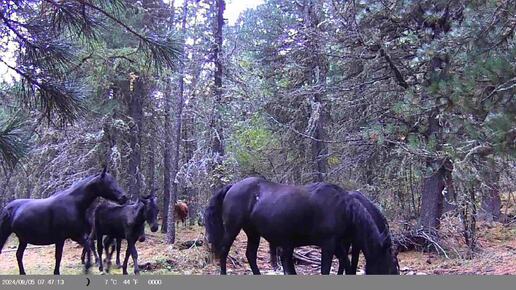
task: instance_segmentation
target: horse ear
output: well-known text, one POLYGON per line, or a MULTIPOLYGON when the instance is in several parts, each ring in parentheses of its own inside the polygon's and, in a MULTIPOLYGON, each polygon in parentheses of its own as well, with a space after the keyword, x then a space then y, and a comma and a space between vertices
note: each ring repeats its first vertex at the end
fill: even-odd
POLYGON ((103 170, 101 174, 101 178, 104 178, 107 172, 107 165, 104 165, 104 166, 103 170))

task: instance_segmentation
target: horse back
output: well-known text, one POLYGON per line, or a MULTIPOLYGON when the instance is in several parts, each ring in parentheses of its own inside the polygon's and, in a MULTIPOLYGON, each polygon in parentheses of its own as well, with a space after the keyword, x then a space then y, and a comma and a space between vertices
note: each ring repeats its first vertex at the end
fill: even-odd
POLYGON ((59 202, 52 197, 43 199, 28 199, 16 200, 7 205, 7 209, 12 211, 11 216, 11 224, 13 232, 20 238, 32 244, 41 245, 45 245, 54 243, 59 240, 63 240, 67 238, 79 239, 85 228, 84 217, 79 214, 79 209, 68 203, 64 202, 59 202))
MULTIPOLYGON (((250 215, 250 220, 253 228, 255 228, 269 241, 279 244, 291 244, 295 246, 307 244, 318 244, 322 241, 335 234, 335 231, 338 227, 335 222, 335 212, 332 206, 325 207, 325 203, 313 195, 304 187, 266 182, 259 182, 257 191, 252 191, 253 205, 250 215)), ((327 204, 334 204, 328 200, 327 204)))
POLYGON ((109 235, 118 238, 126 238, 127 233, 136 232, 142 232, 141 228, 144 227, 144 220, 140 223, 136 224, 136 217, 138 213, 134 211, 133 205, 121 205, 112 203, 107 201, 99 204, 95 211, 95 217, 94 221, 96 233, 100 235, 109 235))

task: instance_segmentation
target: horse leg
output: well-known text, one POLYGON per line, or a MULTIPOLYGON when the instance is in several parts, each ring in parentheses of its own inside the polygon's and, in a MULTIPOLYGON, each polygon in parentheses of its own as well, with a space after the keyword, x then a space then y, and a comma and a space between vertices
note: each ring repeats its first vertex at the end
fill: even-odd
POLYGON ((285 276, 286 275, 296 275, 295 267, 294 264, 293 259, 293 255, 294 247, 282 247, 281 260, 285 276))
POLYGON ((337 245, 337 257, 339 261, 339 265, 337 275, 342 275, 345 270, 347 274, 350 270, 350 263, 348 255, 349 251, 349 246, 351 245, 347 242, 337 245))
POLYGON ((117 240, 116 238, 116 264, 120 269, 121 264, 120 262, 120 258, 121 246, 122 240, 118 238, 117 240))
POLYGON ((335 243, 333 242, 329 242, 327 243, 321 247, 321 274, 324 275, 328 275, 330 274, 332 262, 335 251, 335 243))
POLYGON ((89 238, 85 236, 82 239, 82 244, 84 245, 83 250, 82 258, 86 258, 86 261, 82 263, 85 265, 84 272, 87 275, 91 266, 91 243, 89 238))
POLYGON ((109 236, 107 236, 104 240, 104 249, 106 256, 106 261, 105 259, 106 267, 106 272, 109 273, 112 262, 112 255, 115 249, 111 248, 115 246, 114 245, 112 246, 113 240, 114 239, 109 236))
POLYGON ((273 269, 274 270, 275 270, 279 269, 277 255, 277 247, 274 245, 270 243, 269 243, 270 261, 271 265, 273 269))
MULTIPOLYGON (((358 264, 359 259, 360 249, 356 244, 352 245, 352 257, 350 269, 349 274, 354 275, 356 275, 358 264)), ((347 272, 346 274, 348 274, 347 272)))
POLYGON ((136 240, 136 239, 132 241, 129 241, 128 239, 128 248, 130 248, 131 254, 133 260, 134 266, 134 271, 135 275, 139 275, 140 269, 139 271, 138 258, 138 254, 135 246, 136 240))
POLYGON ((128 246, 126 250, 126 254, 124 260, 122 268, 124 276, 128 274, 127 269, 128 261, 131 251, 130 252, 130 247, 128 246))
POLYGON ((102 252, 103 248, 103 244, 102 235, 97 233, 96 238, 97 236, 97 250, 99 265, 99 271, 102 272, 104 271, 103 267, 102 252))
MULTIPOLYGON (((60 266, 63 250, 64 244, 64 240, 56 242, 55 247, 55 259, 56 261, 54 271, 54 275, 60 275, 60 266)), ((87 262, 89 262, 88 260, 87 262)))
POLYGON ((85 262, 86 250, 84 246, 82 251, 81 258, 81 264, 85 264, 85 262))
POLYGON ((227 273, 227 258, 231 247, 236 237, 240 231, 239 227, 238 230, 233 229, 230 231, 226 230, 224 236, 223 243, 221 248, 220 267, 220 274, 222 275, 226 275, 227 273))
POLYGON ((26 274, 24 268, 22 258, 23 260, 23 255, 25 250, 27 246, 27 243, 24 241, 19 241, 19 243, 16 254, 19 270, 20 275, 24 275, 26 274))
POLYGON ((90 249, 93 253, 95 260, 95 264, 97 265, 100 263, 98 262, 99 258, 97 252, 96 250, 95 252, 95 244, 94 239, 90 238, 89 239, 90 245, 90 249))
POLYGON ((248 239, 247 243, 246 256, 250 265, 251 268, 254 275, 260 275, 260 271, 257 265, 257 253, 260 241, 260 236, 250 231, 246 231, 246 232, 248 239))

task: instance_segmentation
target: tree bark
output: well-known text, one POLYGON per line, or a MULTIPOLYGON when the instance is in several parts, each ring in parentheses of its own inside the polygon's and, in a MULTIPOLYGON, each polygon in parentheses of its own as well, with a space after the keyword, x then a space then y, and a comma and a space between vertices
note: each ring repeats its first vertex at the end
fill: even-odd
POLYGON ((439 229, 441 216, 443 209, 443 196, 441 193, 445 186, 443 169, 439 169, 430 176, 424 178, 423 182, 420 215, 420 224, 425 231, 429 233, 435 233, 439 229))
POLYGON ((147 183, 148 187, 147 194, 154 193, 156 189, 155 178, 155 160, 156 140, 157 136, 155 136, 154 125, 153 121, 155 117, 154 111, 152 111, 148 124, 149 128, 149 132, 148 134, 149 140, 148 155, 149 153, 148 166, 147 183))
MULTIPOLYGON (((179 90, 177 104, 175 127, 174 160, 173 160, 171 176, 173 179, 168 212, 168 229, 166 239, 169 244, 175 243, 176 234, 175 231, 175 219, 174 210, 177 199, 178 184, 174 181, 179 170, 181 136, 182 120, 182 113, 184 105, 184 54, 182 54, 179 63, 179 85, 178 83, 179 90)), ((183 9, 183 13, 181 23, 181 31, 183 38, 182 44, 184 49, 186 37, 185 38, 186 28, 186 23, 188 12, 188 0, 184 0, 183 9)))
POLYGON ((311 146, 313 182, 320 182, 324 181, 327 170, 327 163, 328 149, 327 144, 322 140, 326 139, 327 135, 325 126, 329 117, 329 108, 327 108, 327 104, 324 100, 324 91, 326 87, 326 81, 328 66, 321 41, 320 16, 316 13, 320 12, 321 7, 312 1, 308 1, 304 5, 303 9, 304 17, 304 26, 305 32, 308 38, 308 45, 309 49, 307 52, 310 56, 308 77, 308 81, 313 91, 312 100, 312 117, 315 121, 312 135, 311 146))
MULTIPOLYGON (((212 8, 214 11, 214 36, 215 40, 213 48, 214 53, 213 60, 215 66, 214 79, 215 100, 213 117, 211 122, 212 138, 212 151, 216 157, 215 167, 221 166, 222 161, 222 156, 224 156, 224 134, 221 122, 221 112, 223 91, 222 84, 223 71, 222 56, 223 34, 223 30, 224 20, 223 15, 225 7, 225 0, 214 0, 212 8)), ((213 189, 218 188, 223 185, 220 174, 216 173, 214 175, 213 189)))
POLYGON ((133 198, 137 197, 140 193, 141 189, 141 176, 140 172, 141 166, 141 145, 143 121, 143 101, 146 96, 147 91, 146 90, 144 80, 135 74, 130 76, 130 80, 119 82, 119 88, 121 92, 125 97, 127 104, 128 115, 131 119, 129 137, 129 144, 131 151, 127 170, 128 178, 128 193, 133 198))
POLYGON ((172 132, 170 116, 171 106, 171 96, 172 92, 170 83, 168 81, 166 89, 166 94, 164 107, 165 115, 164 122, 165 140, 163 158, 164 167, 163 180, 163 194, 162 223, 161 232, 166 234, 168 223, 168 216, 170 200, 170 196, 171 192, 170 188, 171 168, 170 169, 171 164, 170 157, 172 149, 172 132))
MULTIPOLYGON (((172 149, 172 132, 170 116, 171 110, 171 105, 172 87, 169 79, 167 83, 165 91, 165 98, 164 111, 165 115, 164 122, 165 140, 163 156, 163 163, 164 168, 163 179, 163 198, 162 217, 162 221, 161 232, 166 234, 168 225, 168 217, 171 191, 170 187, 171 169, 171 157, 170 157, 172 149)), ((172 0, 170 4, 171 12, 171 20, 170 27, 174 28, 175 14, 175 2, 176 1, 172 0)))

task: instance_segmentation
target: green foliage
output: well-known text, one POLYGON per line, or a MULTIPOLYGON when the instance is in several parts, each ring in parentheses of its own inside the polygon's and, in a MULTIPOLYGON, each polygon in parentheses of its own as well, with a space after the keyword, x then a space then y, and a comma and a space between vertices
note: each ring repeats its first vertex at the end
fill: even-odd
POLYGON ((259 115, 254 115, 249 122, 244 122, 236 126, 231 142, 228 146, 228 152, 233 153, 240 168, 244 172, 265 174, 264 170, 266 170, 269 166, 269 160, 267 160, 269 152, 278 146, 278 141, 277 139, 264 121, 259 115))
POLYGON ((14 116, 6 117, 4 112, 0 111, 0 153, 2 157, 2 161, 4 161, 9 168, 14 168, 18 161, 26 155, 27 151, 26 134, 24 129, 27 125, 26 119, 18 113, 15 113, 14 116))

